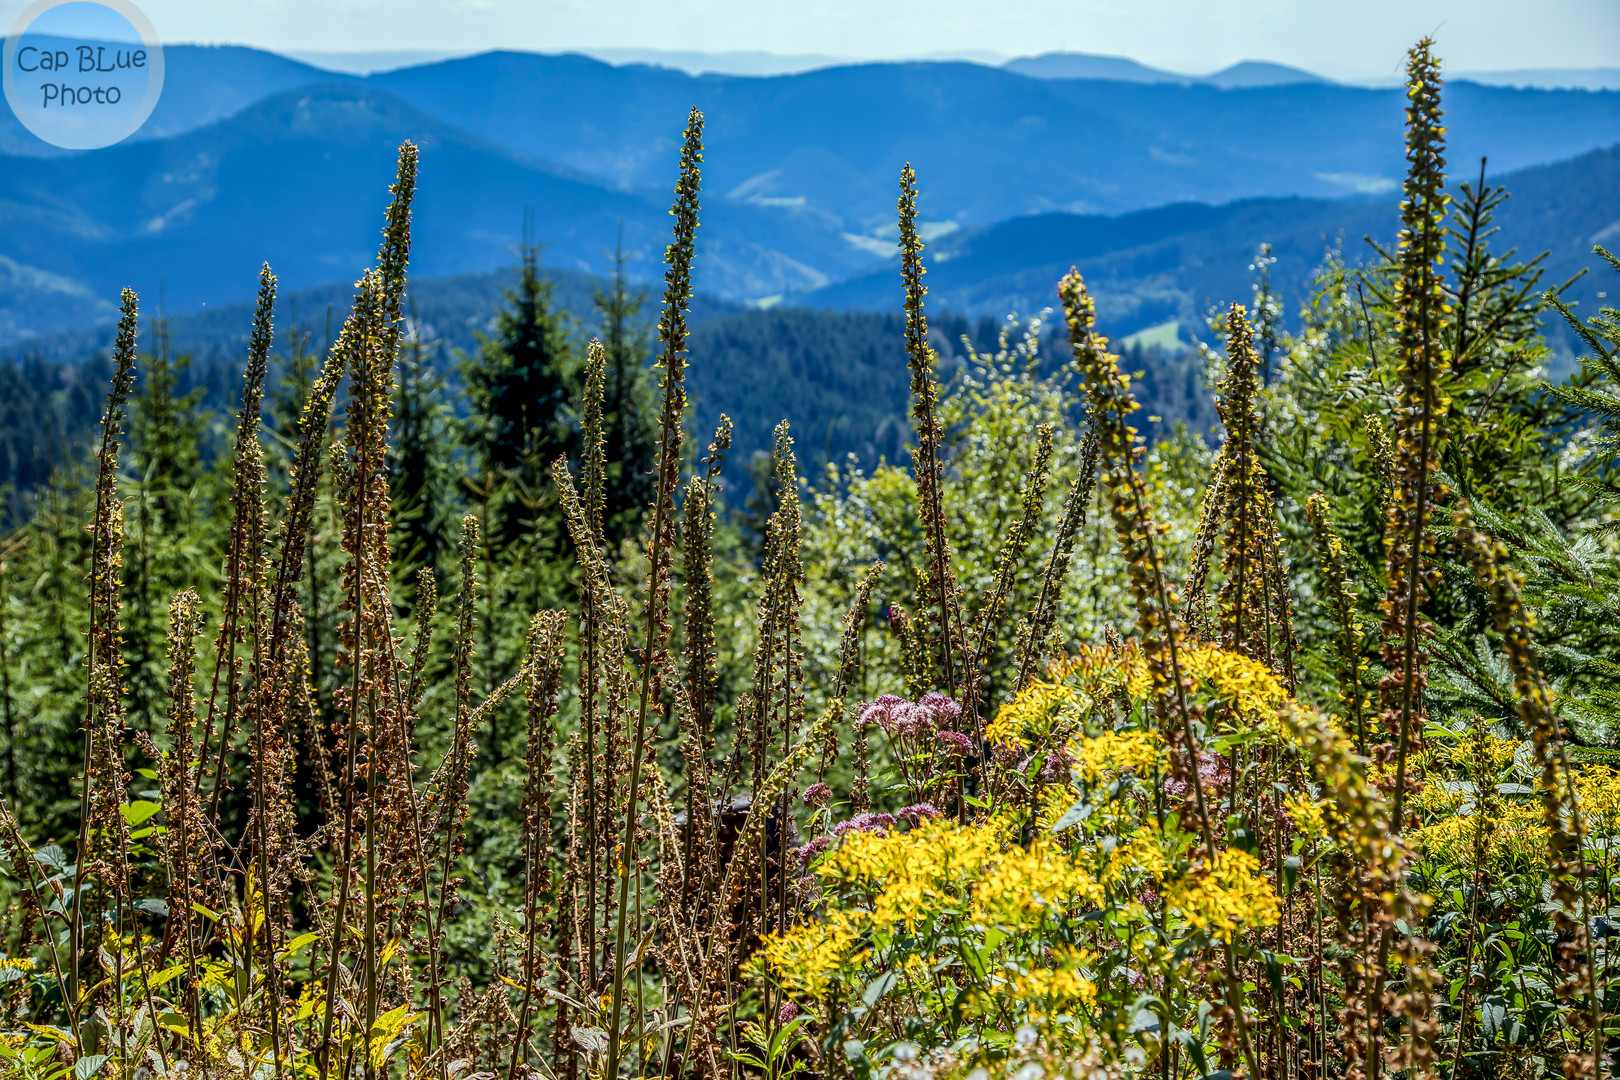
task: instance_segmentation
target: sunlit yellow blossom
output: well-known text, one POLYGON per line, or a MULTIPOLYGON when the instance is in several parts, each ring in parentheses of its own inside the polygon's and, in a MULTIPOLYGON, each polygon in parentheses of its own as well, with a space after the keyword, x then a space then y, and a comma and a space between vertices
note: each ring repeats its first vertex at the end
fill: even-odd
POLYGON ((1145 776, 1162 771, 1167 765, 1164 742, 1156 732, 1135 730, 1122 732, 1106 732, 1094 738, 1082 739, 1073 744, 1078 754, 1080 770, 1088 780, 1095 781, 1127 771, 1133 771, 1145 776))
POLYGON ((1056 950, 1051 959, 1055 966, 1036 970, 1014 976, 1006 986, 1010 996, 1036 1014, 1050 1014, 1071 1011, 1076 1007, 1090 1008, 1096 1004, 1097 985, 1079 969, 1095 960, 1095 954, 1088 950, 1076 949, 1056 950))
POLYGON ((851 832, 816 866, 816 873, 826 880, 860 884, 878 890, 872 902, 871 922, 882 928, 900 922, 914 927, 916 919, 946 903, 964 898, 967 888, 987 862, 998 857, 1006 839, 1007 825, 998 819, 973 827, 963 827, 953 822, 934 820, 907 832, 886 834, 851 832))
POLYGON ((1179 910, 1191 926, 1210 930, 1214 936, 1230 942, 1241 928, 1275 925, 1279 916, 1279 901, 1269 882, 1258 876, 1258 863, 1252 855, 1238 849, 1227 849, 1217 853, 1213 861, 1178 880, 1166 891, 1167 906, 1179 910))
POLYGON ((993 744, 1010 744, 1026 750, 1030 744, 1029 733, 1034 732, 1043 734, 1051 729, 1053 720, 1060 711, 1078 700, 1078 695, 1074 689, 1064 684, 1037 680, 1003 705, 986 729, 986 738, 993 744))
POLYGON ((1164 850, 1164 840, 1149 824, 1125 842, 1115 846, 1106 859, 1102 873, 1102 882, 1109 886, 1116 886, 1130 874, 1138 872, 1146 878, 1163 879, 1169 872, 1174 858, 1164 850))
POLYGON ((1281 706, 1288 695, 1274 673, 1265 665, 1247 656, 1212 646, 1191 648, 1182 654, 1185 671, 1204 684, 1214 696, 1243 713, 1264 714, 1281 706))
POLYGON ((1589 832, 1595 836, 1610 835, 1620 831, 1620 771, 1611 767, 1594 765, 1582 768, 1578 782, 1578 797, 1580 810, 1589 832))
POLYGON ((824 920, 806 922, 780 934, 766 935, 759 950, 765 961, 778 975, 785 986, 811 1000, 824 994, 833 976, 849 956, 861 933, 861 912, 834 911, 824 920))
POLYGON ((1323 835, 1326 829, 1323 807, 1320 802, 1298 793, 1293 793, 1286 796, 1283 801, 1284 809, 1299 831, 1307 837, 1315 838, 1323 835))
POLYGON ((1028 850, 1015 845, 982 878, 973 891, 976 910, 986 921, 1009 925, 1024 925, 1038 922, 1051 910, 1067 910, 1080 902, 1099 906, 1103 899, 1102 886, 1075 862, 1072 856, 1050 840, 1043 838, 1034 842, 1028 850))
MULTIPOLYGON (((1489 865, 1513 864, 1531 867, 1544 866, 1550 837, 1538 804, 1513 802, 1505 804, 1491 820, 1486 859, 1489 865)), ((1424 855, 1461 868, 1471 865, 1479 822, 1475 814, 1447 816, 1418 830, 1414 837, 1414 847, 1424 855)))

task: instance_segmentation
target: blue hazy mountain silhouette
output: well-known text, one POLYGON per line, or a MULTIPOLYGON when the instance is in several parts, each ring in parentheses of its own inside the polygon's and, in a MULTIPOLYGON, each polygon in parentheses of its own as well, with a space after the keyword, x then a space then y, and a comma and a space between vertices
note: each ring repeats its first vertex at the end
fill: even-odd
MULTIPOLYGON (((414 273, 429 277, 490 270, 511 262, 527 205, 550 265, 602 272, 622 220, 633 274, 657 278, 681 127, 691 104, 706 111, 705 212, 700 238, 700 288, 737 301, 805 295, 818 304, 853 305, 868 270, 892 253, 895 185, 903 161, 919 169, 922 217, 938 237, 935 294, 976 312, 1046 295, 1004 278, 1087 257, 1096 236, 1115 236, 1096 256, 1138 252, 1114 267, 1134 321, 1201 303, 1200 274, 1264 240, 1320 255, 1322 230, 1348 229, 1364 206, 1387 207, 1402 171, 1402 92, 1310 82, 1228 88, 1205 82, 1030 77, 1012 69, 953 62, 861 64, 772 77, 693 76, 665 67, 607 64, 581 56, 494 52, 360 77, 337 75, 256 49, 173 46, 164 100, 135 140, 97 152, 54 154, 0 113, 0 343, 103 320, 125 283, 153 296, 162 280, 173 311, 250 297, 257 264, 268 258, 291 288, 353 279, 371 256, 396 144, 417 138, 424 150, 414 273), (981 259, 1022 262, 968 280, 981 259), (1019 238, 1001 255, 989 258, 993 237, 1019 238)), ((1561 161, 1613 142, 1620 133, 1620 93, 1512 89, 1456 82, 1445 91, 1452 171, 1467 173, 1485 152, 1496 172, 1561 161)), ((1247 63, 1208 78, 1253 82, 1294 76, 1247 63)), ((1576 215, 1583 226, 1603 210, 1589 207, 1576 215)))

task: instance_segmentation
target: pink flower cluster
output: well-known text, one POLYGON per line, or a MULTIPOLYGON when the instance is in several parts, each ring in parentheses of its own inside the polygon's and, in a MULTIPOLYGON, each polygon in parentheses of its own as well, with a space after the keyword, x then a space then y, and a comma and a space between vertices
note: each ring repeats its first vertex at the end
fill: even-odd
POLYGON ((818 836, 798 848, 798 858, 802 866, 807 864, 817 855, 826 850, 832 844, 832 838, 828 836, 818 836))
POLYGON ((961 705, 949 696, 936 692, 930 692, 914 703, 894 695, 884 695, 864 706, 860 713, 862 722, 875 724, 892 737, 918 738, 932 732, 957 734, 951 730, 962 714, 961 705))
POLYGON ((895 820, 893 815, 877 812, 867 812, 858 815, 850 820, 838 823, 833 829, 833 835, 840 837, 850 832, 869 832, 886 833, 894 826, 895 820))
POLYGON ((932 803, 922 802, 902 808, 897 812, 897 816, 915 825, 925 820, 940 816, 940 812, 932 803))
MULTIPOLYGON (((1200 784, 1207 795, 1224 793, 1231 780, 1230 768, 1222 756, 1212 751, 1204 750, 1199 753, 1198 773, 1200 784)), ((1167 793, 1174 795, 1185 795, 1189 790, 1185 781, 1178 779, 1170 779, 1165 782, 1164 789, 1167 793)))
POLYGON ((832 796, 830 786, 823 781, 812 785, 804 791, 802 798, 805 805, 818 808, 824 808, 830 804, 832 796))

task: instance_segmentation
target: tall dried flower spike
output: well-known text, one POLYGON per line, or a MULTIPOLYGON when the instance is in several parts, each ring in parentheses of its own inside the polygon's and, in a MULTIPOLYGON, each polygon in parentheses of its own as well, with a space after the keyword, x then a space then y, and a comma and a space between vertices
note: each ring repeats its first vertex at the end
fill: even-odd
POLYGON ((622 1048, 620 1018, 623 998, 630 886, 636 862, 634 858, 642 770, 653 691, 653 673, 667 633, 674 492, 679 480, 685 399, 684 384, 687 314, 692 294, 692 271, 698 222, 703 116, 694 106, 690 112, 683 142, 675 202, 671 212, 675 219, 673 240, 666 250, 665 296, 659 323, 663 400, 660 412, 659 463, 652 518, 639 710, 633 737, 618 892, 606 1075, 616 1077, 622 1048))
POLYGON ((912 457, 921 523, 927 556, 925 569, 919 573, 918 606, 937 627, 937 638, 931 659, 937 666, 946 689, 956 694, 959 674, 964 678, 967 644, 960 597, 954 575, 943 502, 943 427, 938 415, 938 392, 933 373, 935 354, 929 342, 924 300, 927 290, 922 280, 927 271, 920 257, 924 246, 916 227, 916 176, 908 162, 901 173, 899 204, 899 241, 906 316, 905 345, 911 376, 912 409, 919 443, 912 457))
POLYGON ((1258 425, 1254 409, 1258 361, 1252 342, 1252 334, 1243 305, 1233 304, 1227 316, 1227 375, 1222 386, 1222 417, 1226 433, 1221 512, 1226 524, 1222 555, 1223 581, 1218 596, 1220 644, 1262 660, 1271 658, 1267 635, 1267 543, 1271 527, 1270 501, 1256 443, 1258 425))
POLYGON ((1040 673, 1046 661, 1058 613, 1058 604, 1069 569, 1074 546, 1080 532, 1085 527, 1087 510, 1095 484, 1098 450, 1095 428, 1091 426, 1083 439, 1081 467, 1066 496, 1063 512, 1043 574, 1036 603, 1030 615, 1020 622, 1018 633, 1018 663, 1014 691, 1022 690, 1040 673))
POLYGON ((1585 861, 1586 836, 1576 792, 1576 774, 1570 765, 1564 733, 1532 644, 1533 614, 1524 606, 1522 574, 1507 565, 1508 553, 1500 542, 1479 532, 1466 505, 1455 515, 1458 542, 1478 581, 1490 598, 1513 680, 1517 717, 1529 737, 1539 775, 1537 787, 1548 837, 1548 876, 1551 892, 1553 929, 1560 940, 1555 954, 1566 980, 1555 989, 1563 997, 1586 997, 1588 1008, 1582 1023, 1585 1037, 1594 1040, 1589 1052, 1571 1051, 1565 1062, 1566 1076, 1596 1076, 1602 1056, 1604 994, 1588 929, 1594 925, 1585 861))
POLYGON ((1366 695, 1361 683, 1361 629, 1357 606, 1358 601, 1344 543, 1333 529, 1329 517, 1330 506, 1324 494, 1317 492, 1307 498, 1306 510, 1321 565, 1324 596, 1329 606, 1334 639, 1341 702, 1345 709, 1345 716, 1356 736, 1358 752, 1366 754, 1366 695))
MULTIPOLYGON (((1193 729, 1198 704, 1190 699, 1191 679, 1183 665, 1184 632, 1176 611, 1178 601, 1165 576, 1157 541, 1166 529, 1154 520, 1145 481, 1135 464, 1144 451, 1137 431, 1126 420, 1139 406, 1104 337, 1096 333, 1094 307, 1078 271, 1073 269, 1058 283, 1074 361, 1089 394, 1103 472, 1100 485, 1108 495, 1118 540, 1127 560, 1128 586, 1137 606, 1141 646, 1151 679, 1155 710, 1166 730, 1167 742, 1179 746, 1183 761, 1197 763, 1200 751, 1193 729)), ((1261 1075, 1244 1014, 1243 994, 1230 941, 1224 943, 1226 1003, 1234 1019, 1245 1062, 1252 1077, 1261 1075)), ((1207 862, 1214 864, 1217 854, 1211 816, 1197 765, 1183 769, 1194 795, 1197 824, 1207 862)))
POLYGON ((135 294, 126 288, 121 296, 121 312, 114 348, 114 372, 101 427, 93 516, 89 527, 92 537, 89 583, 88 684, 84 730, 85 747, 81 778, 80 817, 69 944, 70 966, 67 994, 76 1002, 82 993, 79 964, 85 949, 86 884, 92 874, 111 887, 118 902, 127 894, 127 825, 120 810, 127 784, 123 755, 123 636, 119 616, 123 586, 122 559, 124 532, 123 502, 118 496, 118 456, 127 403, 134 383, 139 304, 135 294))
POLYGON ((1386 732, 1396 742, 1392 830, 1402 831, 1411 746, 1423 729, 1426 654, 1421 645, 1425 621, 1420 608, 1439 576, 1433 562, 1432 506, 1438 494, 1431 477, 1438 464, 1447 401, 1440 387, 1448 366, 1442 323, 1447 302, 1439 267, 1445 255, 1447 196, 1444 191, 1444 129, 1441 125, 1439 70, 1427 38, 1412 49, 1407 68, 1407 175, 1401 207, 1400 274, 1395 290, 1399 363, 1400 397, 1395 410, 1396 446, 1396 491, 1386 515, 1387 592, 1383 602, 1384 660, 1391 672, 1380 682, 1382 717, 1386 732))
POLYGON ((964 678, 963 707, 971 714, 975 736, 982 739, 982 721, 979 708, 981 692, 996 645, 1000 627, 1000 617, 1015 584, 1017 572, 1045 505, 1045 492, 1053 448, 1053 431, 1050 423, 1037 426, 1037 443, 1033 460, 1021 492, 1020 512, 1008 530, 998 557, 995 577, 978 614, 978 630, 971 652, 964 658, 967 669, 964 678))

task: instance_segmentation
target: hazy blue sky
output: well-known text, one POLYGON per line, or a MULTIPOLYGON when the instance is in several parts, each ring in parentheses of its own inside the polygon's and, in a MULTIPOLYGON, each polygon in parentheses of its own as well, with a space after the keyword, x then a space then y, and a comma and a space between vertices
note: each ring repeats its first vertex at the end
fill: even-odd
MULTIPOLYGON (((245 43, 273 49, 327 50, 520 48, 544 51, 583 47, 632 47, 714 51, 745 50, 882 58, 980 50, 1012 56, 1059 49, 1126 55, 1157 66, 1199 74, 1245 58, 1291 63, 1337 77, 1376 78, 1396 75, 1403 49, 1422 34, 1435 34, 1448 67, 1455 71, 1522 68, 1620 66, 1620 0, 961 0, 322 0, 137 0, 164 40, 245 43)), ((27 4, 22 0, 0 0, 0 27, 7 28, 27 4)))

